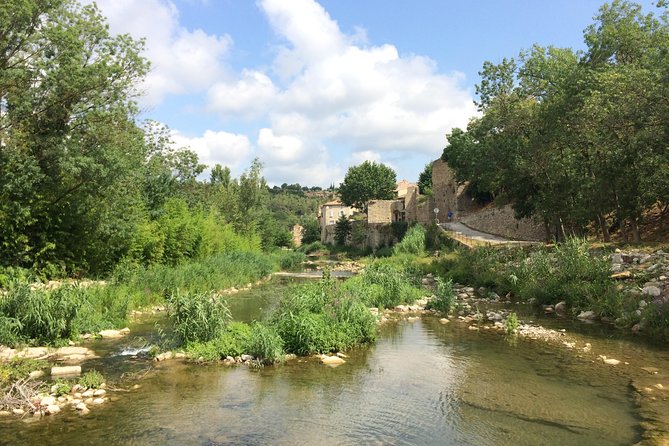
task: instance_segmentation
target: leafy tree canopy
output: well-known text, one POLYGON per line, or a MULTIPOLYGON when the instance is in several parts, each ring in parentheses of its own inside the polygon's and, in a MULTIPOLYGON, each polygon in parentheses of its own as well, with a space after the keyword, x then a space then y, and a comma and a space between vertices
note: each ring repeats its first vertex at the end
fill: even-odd
POLYGON ((339 185, 339 191, 342 203, 366 212, 369 200, 384 200, 394 198, 396 185, 396 173, 389 167, 381 163, 366 161, 357 166, 350 167, 343 182, 339 185))

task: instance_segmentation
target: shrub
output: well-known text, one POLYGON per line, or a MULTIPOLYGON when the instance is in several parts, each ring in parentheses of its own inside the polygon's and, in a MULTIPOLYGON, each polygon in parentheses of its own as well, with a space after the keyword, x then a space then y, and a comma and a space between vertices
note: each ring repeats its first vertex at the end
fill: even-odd
POLYGON ((69 394, 71 391, 71 387, 69 383, 68 382, 61 379, 57 379, 54 384, 55 388, 54 392, 56 396, 61 396, 69 394))
POLYGON ((332 280, 323 279, 318 283, 305 284, 294 288, 280 303, 270 321, 283 341, 285 350, 291 353, 303 355, 344 350, 354 345, 371 342, 375 339, 376 331, 375 320, 358 294, 351 292, 332 280))
POLYGON ((265 363, 274 363, 282 360, 284 353, 283 347, 284 343, 274 327, 257 322, 252 326, 250 339, 248 345, 248 354, 256 357, 260 359, 265 363))
POLYGON ((511 312, 507 318, 505 322, 505 332, 508 334, 512 334, 516 333, 519 327, 519 322, 517 316, 515 312, 511 312))
POLYGON ((192 342, 205 342, 213 340, 222 333, 227 323, 231 318, 230 312, 225 301, 208 293, 196 293, 182 292, 177 289, 170 296, 168 300, 169 317, 172 323, 174 333, 180 343, 185 344, 192 342))
POLYGON ((319 241, 315 241, 308 244, 304 245, 303 245, 298 249, 306 254, 310 254, 314 252, 321 251, 328 251, 328 247, 319 241))
POLYGON ((48 365, 45 361, 15 357, 7 362, 0 362, 0 388, 4 387, 18 380, 27 378, 32 371, 44 369, 48 365))
POLYGON ((335 227, 335 234, 334 238, 337 245, 344 246, 349 239, 352 229, 352 225, 347 216, 341 215, 337 221, 335 227))
POLYGON ((73 334, 73 321, 77 314, 79 303, 83 298, 81 289, 69 286, 63 286, 52 292, 41 290, 32 290, 27 283, 13 282, 8 288, 6 296, 0 300, 0 313, 4 315, 0 322, 0 333, 4 338, 0 342, 14 345, 19 342, 28 342, 44 344, 54 344, 61 340, 71 338, 73 334))
POLYGON ((444 313, 448 313, 451 309, 453 305, 455 297, 455 293, 454 293, 451 280, 445 280, 441 278, 436 278, 436 287, 435 298, 428 302, 427 309, 432 309, 444 313))
POLYGON ((79 379, 78 383, 81 387, 86 388, 99 388, 101 384, 105 382, 104 376, 98 371, 93 369, 84 373, 79 379))
POLYGON ((402 303, 412 303, 423 294, 419 287, 421 274, 419 269, 410 258, 393 258, 372 260, 363 273, 348 280, 343 286, 349 293, 358 295, 367 306, 391 308, 402 303))
POLYGON ((230 322, 222 333, 215 339, 205 342, 192 342, 187 345, 186 350, 190 357, 200 360, 209 361, 214 361, 219 360, 228 356, 237 357, 248 352, 250 339, 252 334, 250 325, 240 322, 230 322))
POLYGON ((416 224, 410 228, 399 243, 394 246, 394 254, 404 254, 423 255, 425 248, 425 240, 426 232, 422 225, 416 224))

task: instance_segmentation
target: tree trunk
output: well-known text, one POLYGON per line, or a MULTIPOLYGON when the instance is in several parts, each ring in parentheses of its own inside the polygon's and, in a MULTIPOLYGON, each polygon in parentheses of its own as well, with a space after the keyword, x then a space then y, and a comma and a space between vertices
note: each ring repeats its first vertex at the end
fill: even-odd
POLYGON ((638 223, 639 218, 632 218, 631 221, 631 226, 634 242, 635 244, 641 243, 641 238, 638 223))
POLYGON ((607 224, 606 219, 603 215, 599 214, 598 213, 597 218, 604 242, 608 243, 611 242, 611 238, 609 233, 607 224))
POLYGON ((620 219, 620 229, 623 243, 628 243, 628 237, 626 227, 626 219, 622 218, 624 219, 620 219))

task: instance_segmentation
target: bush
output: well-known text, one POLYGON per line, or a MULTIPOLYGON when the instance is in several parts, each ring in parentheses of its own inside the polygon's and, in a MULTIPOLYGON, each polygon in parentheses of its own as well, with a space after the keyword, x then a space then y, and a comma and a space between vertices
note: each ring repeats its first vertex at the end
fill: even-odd
POLYGON ((519 327, 519 322, 517 316, 515 312, 511 312, 507 318, 505 322, 505 332, 508 334, 512 334, 516 333, 519 327))
POLYGON ((266 363, 274 363, 282 360, 284 353, 283 347, 284 343, 274 327, 266 325, 257 322, 252 325, 251 336, 248 345, 248 354, 252 355, 266 363))
POLYGON ((425 240, 426 232, 422 225, 416 224, 410 228, 399 243, 394 246, 394 254, 404 254, 423 255, 425 248, 425 240))
POLYGON ((72 337, 74 333, 73 322, 79 307, 79 303, 83 300, 81 289, 69 286, 63 286, 54 291, 32 290, 29 285, 25 283, 13 282, 8 288, 6 296, 0 300, 0 312, 3 316, 0 320, 0 343, 10 345, 21 343, 53 344, 72 337))
POLYGON ((376 331, 375 320, 358 294, 351 293, 333 280, 324 279, 317 283, 306 284, 295 287, 279 304, 277 309, 270 319, 270 323, 275 327, 278 334, 282 339, 287 352, 303 355, 345 350, 354 345, 371 342, 375 339, 376 331))
POLYGON ((187 344, 191 342, 205 342, 213 340, 223 333, 224 328, 231 318, 230 312, 225 301, 208 293, 192 293, 175 290, 168 299, 168 310, 174 333, 181 344, 187 344))
POLYGON ((328 247, 319 241, 315 241, 308 244, 304 245, 303 245, 298 249, 306 254, 310 254, 319 251, 328 251, 328 247))
POLYGON ((192 342, 187 345, 186 350, 190 357, 200 360, 209 361, 214 361, 219 360, 228 356, 237 357, 249 352, 249 344, 252 336, 251 327, 247 324, 240 322, 230 322, 222 333, 215 339, 205 342, 192 342))
POLYGON ((27 378, 32 371, 40 370, 45 368, 49 365, 45 361, 15 357, 7 362, 0 362, 0 388, 4 387, 12 383, 21 379, 27 378))
POLYGON ((90 389, 93 388, 99 388, 101 384, 105 382, 104 376, 96 370, 91 370, 84 373, 79 379, 78 383, 81 387, 90 389))
POLYGON ((420 287, 421 272, 411 258, 401 257, 374 260, 368 265, 363 273, 346 281, 344 288, 352 294, 356 294, 367 306, 391 308, 404 303, 412 303, 417 299, 421 297, 423 293, 420 287))
POLYGON ((436 278, 436 289, 435 298, 428 302, 427 309, 432 309, 444 313, 448 313, 451 309, 453 305, 455 297, 455 293, 454 293, 451 280, 445 280, 441 278, 436 278))

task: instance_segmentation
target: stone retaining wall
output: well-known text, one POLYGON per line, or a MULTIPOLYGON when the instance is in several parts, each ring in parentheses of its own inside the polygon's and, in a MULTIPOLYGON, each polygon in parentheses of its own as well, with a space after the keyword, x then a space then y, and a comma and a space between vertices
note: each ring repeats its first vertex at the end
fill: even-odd
POLYGON ((543 224, 538 219, 516 219, 513 210, 510 205, 499 208, 494 205, 470 215, 462 216, 458 221, 475 230, 516 240, 541 241, 546 240, 546 232, 543 224))

